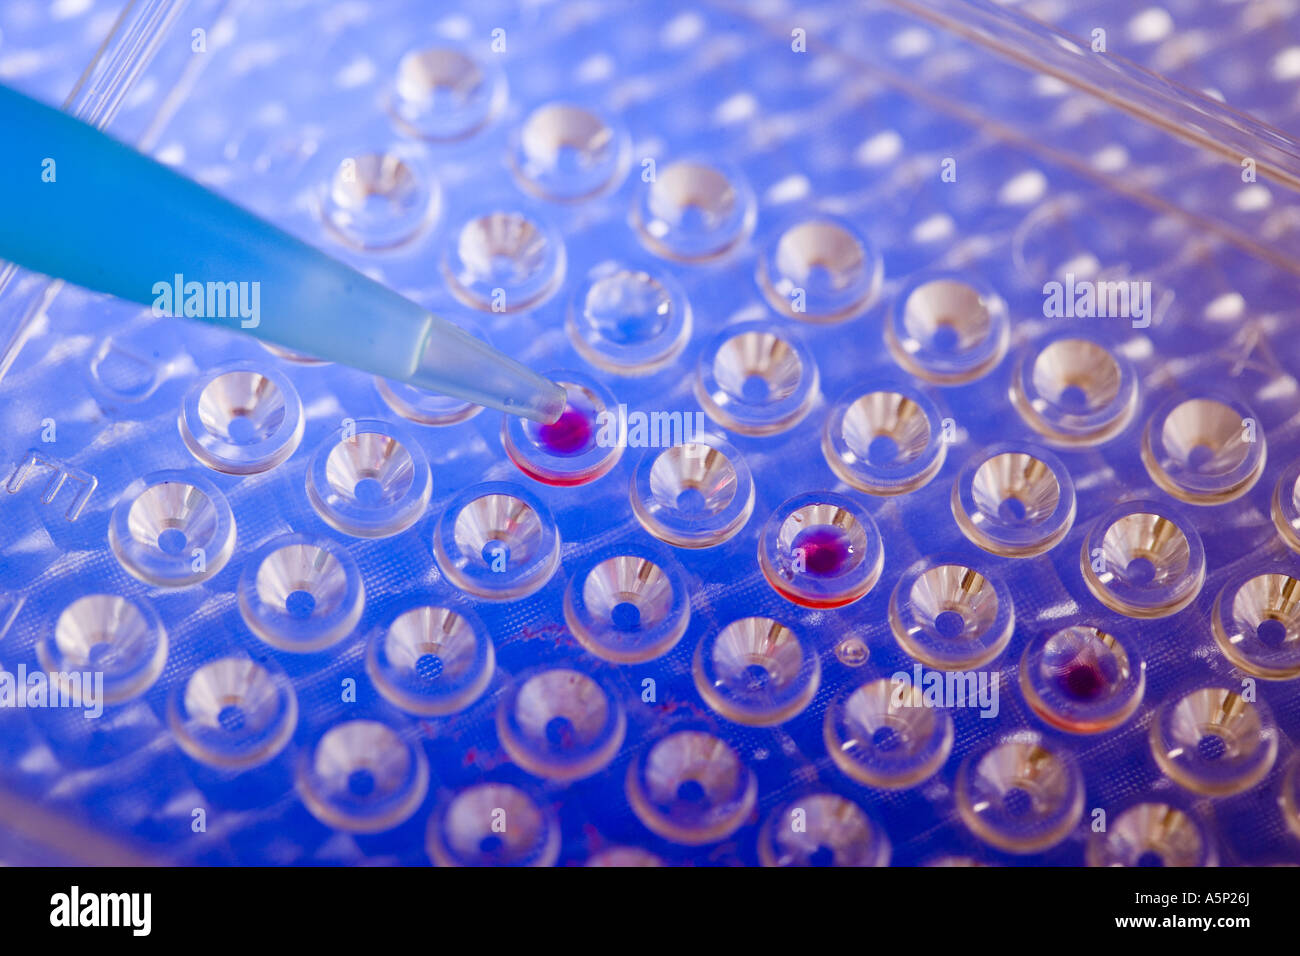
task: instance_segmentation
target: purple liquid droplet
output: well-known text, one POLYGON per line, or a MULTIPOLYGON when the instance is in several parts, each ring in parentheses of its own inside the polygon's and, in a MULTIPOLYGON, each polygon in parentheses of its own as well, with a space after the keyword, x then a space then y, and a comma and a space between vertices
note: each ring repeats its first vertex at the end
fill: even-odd
POLYGON ((1097 666, 1079 663, 1070 663, 1058 674, 1058 682, 1064 692, 1075 699, 1090 700, 1098 697, 1106 686, 1106 677, 1097 666))
POLYGON ((565 408, 558 420, 554 423, 537 427, 537 442, 553 454, 574 456, 585 452, 591 447, 593 440, 592 418, 582 409, 570 406, 565 408))
POLYGON ((832 576, 842 572, 847 565, 853 553, 852 543, 848 535, 840 529, 832 527, 816 527, 805 530, 797 535, 792 544, 794 550, 803 552, 803 564, 807 573, 821 577, 832 576))

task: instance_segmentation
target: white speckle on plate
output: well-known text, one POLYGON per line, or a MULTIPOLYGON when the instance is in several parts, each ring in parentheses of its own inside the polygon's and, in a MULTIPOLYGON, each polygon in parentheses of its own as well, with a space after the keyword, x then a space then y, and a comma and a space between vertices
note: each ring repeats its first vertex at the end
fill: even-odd
POLYGON ((724 125, 743 121, 750 118, 758 112, 758 104, 753 95, 746 92, 742 92, 734 95, 725 100, 717 106, 714 112, 715 121, 724 125))
POLYGON ((1153 43, 1164 39, 1173 31, 1174 23, 1169 13, 1162 8, 1152 7, 1140 12, 1130 19, 1128 26, 1128 36, 1134 41, 1140 43, 1153 43))
POLYGON ((57 20, 66 20, 79 16, 89 10, 92 5, 92 0, 55 0, 50 9, 52 17, 57 20))
POLYGON ((613 75, 615 67, 614 61, 606 54, 601 53, 589 56, 580 63, 575 70, 575 79, 581 83, 595 83, 605 81, 613 75))
POLYGON ((901 31, 893 36, 890 41, 890 52, 900 58, 909 58, 919 56, 929 51, 932 44, 932 37, 930 33, 920 28, 910 28, 901 31))
POLYGON ((1036 201, 1044 195, 1047 187, 1047 179, 1040 170, 1032 169, 1018 174, 1004 184, 999 194, 999 201, 1007 205, 1022 205, 1036 201))
POLYGON ((793 174, 773 184, 766 192, 764 197, 767 202, 777 204, 802 199, 809 195, 811 191, 811 185, 808 179, 801 174, 793 174))
POLYGON ((1243 212, 1256 212, 1267 208, 1271 205, 1272 199, 1271 194, 1267 188, 1259 184, 1254 184, 1245 187, 1237 192, 1234 196, 1233 203, 1236 209, 1243 212))
POLYGON ((1239 318, 1245 312, 1245 301, 1241 294, 1236 292, 1228 292, 1217 297, 1207 304, 1204 311, 1205 317, 1211 321, 1228 321, 1239 318))
POLYGON ((1089 278, 1097 276, 1101 269, 1101 263, 1092 253, 1084 252, 1068 260, 1061 265, 1058 271, 1062 275, 1072 274, 1079 278, 1089 278))
POLYGON ((862 142, 855 150, 854 157, 859 164, 866 165, 882 165, 891 161, 897 157, 902 150, 903 142, 898 133, 892 130, 886 130, 862 142))
POLYGON ((702 36, 705 30, 705 20, 697 13, 692 11, 683 13, 668 22, 663 28, 660 35, 661 42, 665 47, 672 48, 682 47, 692 44, 702 36))
POLYGON ((1124 168, 1128 163, 1129 155, 1125 147, 1119 144, 1111 144, 1096 151, 1092 156, 1092 163, 1095 168, 1104 172, 1115 172, 1124 168))
POLYGON ((473 25, 469 18, 462 16, 450 16, 438 22, 435 28, 436 32, 442 36, 457 40, 465 40, 473 32, 473 25))
POLYGON ((159 162, 171 166, 177 166, 181 164, 185 161, 186 153, 184 146, 179 143, 173 142, 158 149, 155 155, 155 159, 159 162))
POLYGON ((948 214, 937 213, 921 221, 914 226, 911 234, 913 241, 920 243, 936 242, 949 238, 955 234, 956 228, 955 223, 948 214))
POLYGON ((1275 79, 1283 81, 1300 79, 1300 46, 1293 46, 1284 50, 1275 57, 1272 64, 1272 72, 1275 79))
POLYGON ((372 81, 377 73, 373 61, 366 57, 360 57, 352 61, 342 68, 336 76, 335 81, 338 86, 345 89, 360 87, 372 81))

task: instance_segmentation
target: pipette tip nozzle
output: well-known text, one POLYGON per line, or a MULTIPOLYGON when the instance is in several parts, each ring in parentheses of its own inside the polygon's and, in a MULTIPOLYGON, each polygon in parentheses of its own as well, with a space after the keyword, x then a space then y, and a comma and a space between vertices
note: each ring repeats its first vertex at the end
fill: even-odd
POLYGON ((447 321, 434 317, 418 363, 409 379, 410 383, 419 387, 457 397, 511 414, 548 424, 558 420, 566 404, 567 396, 563 388, 497 351, 486 343, 447 321))

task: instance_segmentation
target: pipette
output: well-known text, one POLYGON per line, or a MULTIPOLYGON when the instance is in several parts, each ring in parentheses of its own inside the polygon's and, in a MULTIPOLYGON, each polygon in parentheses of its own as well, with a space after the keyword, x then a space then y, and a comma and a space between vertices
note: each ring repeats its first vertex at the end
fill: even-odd
POLYGON ((0 257, 31 270, 174 314, 222 325, 293 350, 538 421, 554 422, 564 409, 565 390, 485 344, 461 328, 192 181, 68 115, 0 85, 0 257))

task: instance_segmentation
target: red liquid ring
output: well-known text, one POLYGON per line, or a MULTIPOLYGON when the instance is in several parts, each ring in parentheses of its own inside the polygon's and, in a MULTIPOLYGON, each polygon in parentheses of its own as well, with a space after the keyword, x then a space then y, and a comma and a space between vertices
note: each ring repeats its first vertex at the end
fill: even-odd
POLYGON ((1129 718, 1140 702, 1145 685, 1140 663, 1130 664, 1131 659, 1119 646, 1109 653, 1093 645, 1056 648, 1052 636, 1045 636, 1046 648, 1039 648, 1040 658, 1033 660, 1034 647, 1043 642, 1032 642, 1023 656, 1020 684, 1026 702, 1038 717, 1054 727, 1072 733, 1087 734, 1098 733, 1117 726, 1129 718))
POLYGON ((621 458, 621 448, 606 448, 603 455, 593 455, 600 442, 598 407, 576 388, 566 387, 568 403, 555 422, 548 424, 524 422, 521 429, 516 423, 513 440, 506 442, 505 450, 513 463, 532 479, 554 486, 575 486, 590 482, 606 474, 621 458), (587 465, 583 456, 600 458, 593 464, 587 465), (563 459, 584 459, 570 464, 563 459))
MULTIPOLYGON (((804 575, 821 579, 831 579, 852 570, 856 565, 856 556, 850 536, 839 528, 828 526, 806 528, 796 535, 790 546, 791 556, 786 565, 787 570, 794 565, 794 551, 802 549, 802 570, 793 572, 795 576, 804 575)), ((759 563, 770 585, 784 598, 802 606, 817 609, 831 609, 845 606, 859 599, 869 590, 869 586, 852 588, 844 593, 817 598, 792 590, 780 574, 774 572, 765 560, 759 563)), ((868 585, 875 583, 873 578, 865 578, 863 584, 868 585)))

